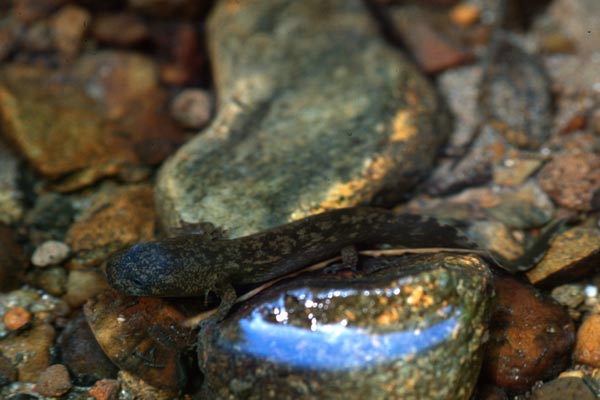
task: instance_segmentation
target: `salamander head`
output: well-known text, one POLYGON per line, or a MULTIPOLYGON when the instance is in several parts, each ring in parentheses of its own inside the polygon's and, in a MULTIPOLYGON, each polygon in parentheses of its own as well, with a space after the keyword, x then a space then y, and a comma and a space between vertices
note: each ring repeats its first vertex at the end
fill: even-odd
POLYGON ((174 273, 177 269, 177 257, 165 246, 159 242, 146 242, 137 244, 128 249, 119 252, 110 257, 107 263, 106 273, 109 284, 116 289, 125 294, 133 296, 180 296, 174 273))

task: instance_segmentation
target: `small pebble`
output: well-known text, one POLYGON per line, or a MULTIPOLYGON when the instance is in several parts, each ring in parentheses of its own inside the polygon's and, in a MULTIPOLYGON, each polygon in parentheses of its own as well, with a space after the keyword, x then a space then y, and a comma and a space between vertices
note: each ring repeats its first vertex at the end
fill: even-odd
POLYGON ((5 313, 3 317, 3 321, 8 331, 13 331, 18 329, 22 327, 26 324, 31 321, 31 314, 27 310, 22 307, 17 306, 10 309, 5 313))
POLYGON ((174 119, 186 128, 199 128, 207 124, 211 116, 211 96, 209 92, 199 89, 186 89, 177 95, 173 101, 171 107, 171 113, 174 119))
POLYGON ((33 272, 32 281, 35 286, 54 296, 61 296, 66 292, 67 276, 67 271, 61 267, 51 267, 49 268, 39 269, 33 272))
POLYGON ((76 5, 66 5, 53 15, 51 19, 55 45, 62 54, 67 57, 72 57, 76 55, 83 44, 83 39, 86 32, 91 21, 92 17, 86 9, 76 5))
POLYGON ((595 314, 589 316, 584 320, 577 333, 576 346, 575 345, 574 357, 575 361, 598 368, 600 367, 600 314, 595 314))
POLYGON ((543 190, 557 203, 564 207, 582 211, 590 211, 600 207, 600 156, 591 152, 575 152, 556 156, 550 163, 543 167, 538 176, 538 180, 543 190))
POLYGON ((65 366, 61 364, 56 364, 49 367, 40 374, 35 390, 41 395, 51 397, 58 397, 63 395, 69 391, 72 385, 70 379, 69 374, 65 366))
POLYGON ((104 274, 99 271, 91 269, 92 270, 74 270, 70 272, 67 280, 66 293, 63 299, 72 307, 76 308, 82 305, 90 298, 108 288, 108 285, 104 274))
POLYGON ((89 395, 93 397, 96 400, 116 400, 118 397, 118 393, 120 389, 120 385, 117 380, 107 379, 102 379, 97 381, 94 385, 89 391, 89 395))
POLYGON ((478 22, 481 14, 481 11, 479 7, 473 4, 459 4, 453 8, 450 14, 450 18, 455 24, 463 26, 470 26, 478 22))
POLYGON ((57 265, 64 261, 69 256, 70 250, 68 245, 60 241, 50 240, 41 244, 34 252, 31 258, 32 264, 38 267, 45 267, 53 265, 57 265))

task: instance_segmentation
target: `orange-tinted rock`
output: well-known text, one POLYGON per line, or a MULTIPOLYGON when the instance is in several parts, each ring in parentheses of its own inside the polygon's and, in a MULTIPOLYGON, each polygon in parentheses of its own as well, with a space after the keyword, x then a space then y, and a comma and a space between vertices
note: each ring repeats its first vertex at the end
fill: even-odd
POLYGON ((88 393, 96 400, 117 400, 120 387, 118 380, 107 379, 103 379, 97 381, 92 388, 91 387, 88 393))
POLYGON ((554 201, 563 206, 569 208, 582 211, 589 211, 600 207, 600 156, 590 152, 575 152, 560 155, 555 157, 552 161, 543 167, 538 176, 538 180, 542 188, 554 201))
POLYGON ((162 299, 146 297, 133 298, 124 296, 115 291, 110 290, 88 302, 84 308, 86 317, 99 344, 110 359, 122 369, 135 375, 154 387, 174 391, 180 390, 186 382, 186 376, 181 364, 182 352, 193 342, 193 336, 188 328, 183 327, 184 316, 172 306, 162 299))
POLYGON ((32 328, 17 335, 11 336, 6 338, 0 342, 0 353, 4 355, 17 369, 18 373, 18 380, 24 382, 36 382, 40 374, 48 367, 50 360, 50 350, 54 340, 55 334, 54 328, 50 325, 46 323, 35 324, 32 328), (22 356, 27 353, 27 357, 22 356))
POLYGON ((497 295, 497 304, 491 315, 490 339, 484 360, 483 370, 486 376, 499 386, 511 392, 522 392, 528 390, 535 381, 552 378, 566 367, 570 361, 570 353, 574 340, 574 328, 573 323, 563 308, 552 300, 544 297, 532 287, 526 285, 510 277, 499 277, 494 284, 497 295))
POLYGON ((553 239, 545 256, 533 269, 527 272, 527 277, 532 284, 537 284, 551 285, 557 283, 564 283, 565 280, 572 280, 587 275, 596 271, 600 260, 600 230, 593 227, 581 226, 577 226, 566 231, 558 235, 553 239))
POLYGON ((72 386, 68 372, 65 366, 61 364, 56 364, 49 367, 40 374, 35 389, 40 395, 51 397, 59 397, 68 392, 72 386))
POLYGON ((111 193, 99 193, 95 198, 92 205, 67 232, 66 241, 71 248, 74 255, 68 264, 72 268, 80 268, 97 265, 113 252, 141 241, 151 239, 154 231, 155 221, 151 185, 134 185, 118 189, 111 193))
POLYGON ((574 356, 575 361, 581 363, 589 365, 596 368, 600 368, 600 314, 595 314, 587 317, 578 330, 574 356))
POLYGON ((31 314, 27 310, 19 306, 17 306, 10 309, 4 314, 3 318, 3 322, 5 325, 7 330, 10 331, 16 330, 22 327, 31 321, 31 314))
POLYGON ((97 16, 92 29, 92 33, 98 41, 121 46, 130 46, 145 41, 149 39, 149 29, 143 20, 137 15, 129 13, 120 13, 116 14, 106 14, 97 16))
POLYGON ((166 93, 158 85, 156 68, 150 60, 138 55, 114 52, 101 52, 81 57, 72 67, 52 71, 39 67, 8 65, 0 70, 0 128, 38 172, 53 179, 69 174, 69 179, 60 189, 64 191, 75 190, 105 176, 116 175, 128 166, 159 163, 183 141, 183 134, 169 116, 165 106, 167 101, 166 93))
POLYGON ((469 26, 475 24, 479 20, 481 13, 481 9, 477 6, 473 4, 468 4, 459 4, 453 8, 450 14, 452 21, 456 24, 464 26, 469 26))

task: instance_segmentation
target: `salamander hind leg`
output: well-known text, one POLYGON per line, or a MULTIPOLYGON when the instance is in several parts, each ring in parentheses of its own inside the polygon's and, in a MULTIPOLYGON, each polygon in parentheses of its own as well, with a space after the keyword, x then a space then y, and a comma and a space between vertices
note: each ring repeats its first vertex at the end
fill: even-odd
POLYGON ((231 283, 225 282, 219 282, 214 285, 211 291, 213 293, 219 298, 220 302, 216 312, 206 319, 200 322, 200 328, 202 332, 208 325, 213 326, 225 318, 236 301, 237 297, 236 291, 231 283))
POLYGON ((355 272, 357 269, 359 257, 358 251, 354 245, 349 245, 344 247, 340 251, 341 259, 341 263, 337 263, 329 266, 323 271, 326 273, 334 274, 344 269, 350 269, 355 272))

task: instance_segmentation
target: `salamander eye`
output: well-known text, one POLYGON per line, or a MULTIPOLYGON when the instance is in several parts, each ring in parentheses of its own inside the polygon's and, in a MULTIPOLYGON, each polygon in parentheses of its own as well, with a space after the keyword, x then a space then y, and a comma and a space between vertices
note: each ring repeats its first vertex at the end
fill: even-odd
POLYGON ((132 278, 131 281, 137 288, 144 288, 146 285, 144 281, 139 277, 134 277, 136 278, 132 278))

